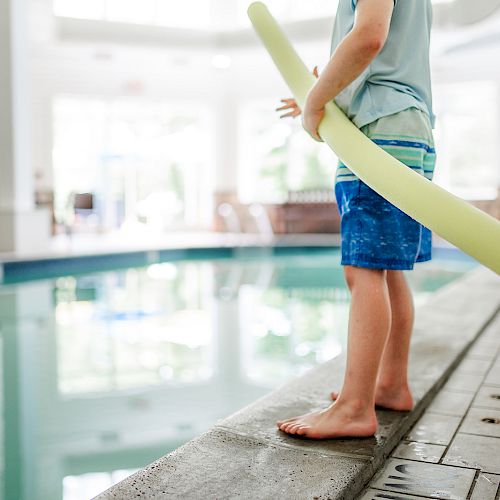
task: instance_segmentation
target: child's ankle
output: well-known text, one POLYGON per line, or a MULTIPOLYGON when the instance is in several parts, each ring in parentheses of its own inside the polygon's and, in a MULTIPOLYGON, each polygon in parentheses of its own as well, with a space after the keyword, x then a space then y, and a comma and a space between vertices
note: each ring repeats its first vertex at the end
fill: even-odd
POLYGON ((377 379, 377 383, 376 386, 378 390, 391 390, 389 391, 405 390, 409 388, 408 382, 406 378, 402 378, 401 376, 385 376, 382 378, 377 379))
POLYGON ((365 399, 361 399, 346 397, 339 397, 339 399, 335 402, 335 406, 343 408, 348 414, 352 414, 354 416, 364 414, 368 412, 372 412, 374 407, 374 403, 370 401, 365 399))

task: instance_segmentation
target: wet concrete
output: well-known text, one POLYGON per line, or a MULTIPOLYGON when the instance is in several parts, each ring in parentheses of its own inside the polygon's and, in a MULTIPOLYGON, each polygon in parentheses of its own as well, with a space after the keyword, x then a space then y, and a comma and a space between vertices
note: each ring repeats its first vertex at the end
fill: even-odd
MULTIPOLYGON (((384 464, 386 458, 418 420, 438 390, 442 387, 468 350, 471 356, 467 358, 494 362, 490 343, 495 343, 495 337, 487 329, 478 344, 472 344, 495 315, 500 305, 500 281, 496 275, 481 268, 439 291, 418 310, 410 362, 410 383, 414 392, 416 405, 412 412, 378 411, 379 429, 374 437, 365 439, 313 440, 285 435, 276 428, 276 420, 328 406, 330 391, 341 388, 345 364, 343 356, 322 364, 221 421, 207 432, 101 494, 99 500, 122 498, 187 498, 191 499, 226 498, 267 499, 276 498, 347 499, 356 498, 370 479, 384 464)), ((461 498, 463 491, 470 489, 476 473, 455 472, 456 467, 448 466, 459 491, 453 498, 461 498)), ((470 372, 471 366, 477 368, 485 365, 470 363, 458 375, 468 377, 484 377, 483 373, 470 372)), ((433 492, 423 487, 406 491, 409 499, 414 494, 436 498, 433 492)), ((455 400, 456 405, 463 407, 475 397, 463 391, 464 396, 455 400)), ((441 447, 452 439, 460 419, 448 413, 448 417, 457 420, 455 429, 449 432, 445 443, 430 443, 441 447)), ((456 393, 457 378, 448 382, 447 393, 456 393)), ((471 391, 480 384, 482 380, 470 382, 471 391)), ((433 464, 410 461, 425 468, 433 464)), ((435 414, 441 417, 438 404, 435 414)), ((384 498, 375 493, 373 498, 384 498)))
POLYGON ((277 446, 215 429, 190 442, 181 449, 155 462, 129 480, 118 485, 102 498, 130 498, 135 497, 155 499, 171 497, 187 499, 198 498, 209 499, 232 498, 332 498, 338 492, 360 487, 360 479, 370 473, 370 461, 277 446))

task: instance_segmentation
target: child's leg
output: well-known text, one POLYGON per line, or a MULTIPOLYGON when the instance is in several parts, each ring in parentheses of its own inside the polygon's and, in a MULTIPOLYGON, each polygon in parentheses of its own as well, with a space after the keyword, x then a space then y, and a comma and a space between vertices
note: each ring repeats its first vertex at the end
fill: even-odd
POLYGON ((325 409, 278 422, 278 427, 285 432, 316 438, 328 438, 352 436, 370 436, 376 431, 377 423, 374 407, 375 387, 379 365, 385 344, 390 330, 391 320, 390 303, 385 271, 346 266, 344 269, 347 282, 352 294, 349 324, 346 374, 342 391, 337 401, 325 409))
MULTIPOLYGON (((381 360, 375 392, 375 403, 380 406, 400 411, 411 410, 413 406, 413 399, 408 384, 407 372, 410 342, 414 319, 414 311, 411 291, 407 283, 403 271, 387 270, 387 282, 390 300, 391 312, 391 327, 381 360)), ((334 392, 330 395, 335 401, 338 397, 338 393, 334 392)))
POLYGON ((351 293, 351 301, 349 322, 346 376, 338 401, 359 401, 359 403, 374 406, 374 402, 376 383, 379 366, 383 351, 391 326, 391 318, 390 299, 386 279, 386 271, 345 266, 344 270, 347 283, 351 293))
POLYGON ((408 363, 410 343, 414 320, 414 309, 412 295, 403 272, 399 271, 387 271, 387 279, 392 315, 392 323, 390 333, 383 354, 377 382, 376 400, 377 404, 400 410, 410 410, 414 404, 408 385, 408 363))

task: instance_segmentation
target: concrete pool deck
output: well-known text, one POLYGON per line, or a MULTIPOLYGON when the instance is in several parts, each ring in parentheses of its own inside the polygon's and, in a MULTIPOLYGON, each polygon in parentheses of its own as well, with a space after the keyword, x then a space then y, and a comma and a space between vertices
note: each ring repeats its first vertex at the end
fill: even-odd
POLYGON ((348 499, 355 498, 383 466, 391 453, 419 419, 435 396, 470 349, 487 349, 497 329, 500 303, 500 278, 482 267, 469 273, 433 294, 429 301, 418 308, 410 361, 410 382, 415 398, 415 408, 410 412, 377 411, 380 427, 373 438, 316 441, 284 434, 276 428, 275 420, 328 406, 330 391, 341 387, 345 364, 344 354, 318 366, 214 425, 211 429, 99 495, 98 500, 134 498, 185 498, 194 499, 247 498, 348 499), (480 335, 484 332, 487 339, 485 344, 480 335))

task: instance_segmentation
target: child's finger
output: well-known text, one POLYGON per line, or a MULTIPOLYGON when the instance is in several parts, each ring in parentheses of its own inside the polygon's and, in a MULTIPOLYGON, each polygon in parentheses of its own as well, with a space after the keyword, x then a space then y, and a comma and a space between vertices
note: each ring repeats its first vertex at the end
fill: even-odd
POLYGON ((294 106, 292 104, 288 104, 281 107, 277 108, 276 107, 276 111, 278 111, 286 109, 289 109, 294 106))
POLYGON ((313 70, 313 72, 314 76, 319 77, 318 72, 318 66, 315 66, 313 70))
POLYGON ((280 118, 290 117, 294 117, 300 115, 298 114, 301 114, 294 110, 288 113, 281 115, 280 118))

